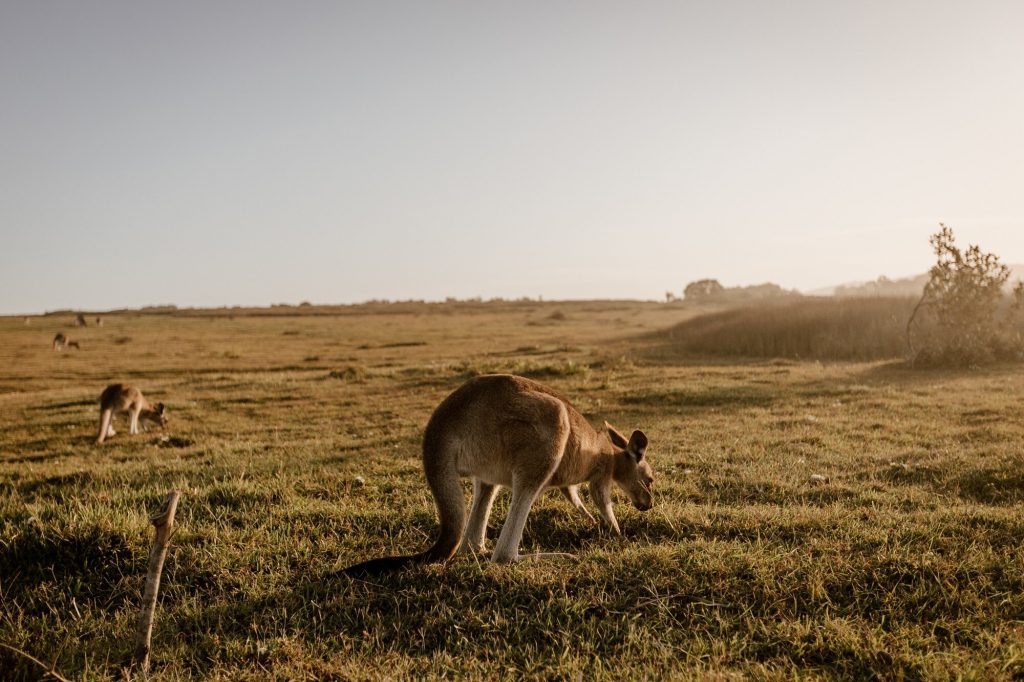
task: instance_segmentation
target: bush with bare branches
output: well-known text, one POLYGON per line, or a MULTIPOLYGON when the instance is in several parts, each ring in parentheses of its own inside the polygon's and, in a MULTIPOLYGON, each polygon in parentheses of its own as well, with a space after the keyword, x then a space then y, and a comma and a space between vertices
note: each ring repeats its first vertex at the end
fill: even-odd
POLYGON ((929 278, 921 298, 908 321, 906 333, 911 356, 915 363, 950 365, 971 365, 995 360, 1020 359, 1023 350, 1018 311, 1024 308, 1024 289, 1019 283, 1015 293, 1015 302, 1010 303, 1003 292, 1011 272, 995 254, 983 252, 978 245, 971 245, 964 251, 957 247, 952 230, 940 222, 940 230, 929 239, 938 262, 929 270, 929 278))

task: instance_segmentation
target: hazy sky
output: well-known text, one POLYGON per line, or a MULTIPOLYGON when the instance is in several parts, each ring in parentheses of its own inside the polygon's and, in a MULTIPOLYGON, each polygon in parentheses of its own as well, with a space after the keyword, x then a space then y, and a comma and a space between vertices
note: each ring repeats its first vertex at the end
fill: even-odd
POLYGON ((965 241, 977 242, 1012 263, 1024 261, 1024 2, 821 2, 408 2, 4 2, 0 6, 0 313, 152 304, 207 305, 459 296, 658 297, 703 276, 731 285, 771 281, 800 289, 924 271, 931 261, 927 238, 942 219, 965 241))

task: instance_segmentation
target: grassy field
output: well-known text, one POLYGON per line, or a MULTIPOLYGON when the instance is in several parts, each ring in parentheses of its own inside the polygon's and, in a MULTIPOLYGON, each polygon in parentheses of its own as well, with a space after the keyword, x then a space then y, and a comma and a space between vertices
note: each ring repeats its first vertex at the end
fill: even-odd
MULTIPOLYGON (((1016 366, 965 372, 907 370, 898 364, 690 359, 661 352, 657 333, 693 316, 691 308, 659 304, 582 302, 307 309, 106 316, 103 328, 71 329, 69 316, 0 320, 0 642, 31 652, 73 679, 115 679, 130 653, 152 533, 148 517, 171 488, 183 493, 157 614, 151 679, 281 679, 538 678, 567 679, 754 678, 1022 679, 1024 671, 1024 368, 1016 366), (546 493, 530 514, 522 550, 571 552, 578 557, 501 567, 467 558, 364 582, 331 575, 338 568, 370 557, 425 548, 436 530, 435 514, 418 460, 421 430, 436 403, 471 375, 499 370, 537 377, 567 394, 590 420, 646 430, 658 479, 656 507, 643 514, 619 499, 622 539, 587 524, 554 492, 546 493), (129 381, 169 407, 169 430, 130 437, 124 422, 105 447, 94 446, 100 391, 111 381, 129 381), (61 329, 81 340, 82 351, 52 352, 49 341, 61 329)), ((0 648, 0 679, 38 679, 38 669, 0 648)), ((490 526, 492 543, 508 496, 500 497, 490 526)))

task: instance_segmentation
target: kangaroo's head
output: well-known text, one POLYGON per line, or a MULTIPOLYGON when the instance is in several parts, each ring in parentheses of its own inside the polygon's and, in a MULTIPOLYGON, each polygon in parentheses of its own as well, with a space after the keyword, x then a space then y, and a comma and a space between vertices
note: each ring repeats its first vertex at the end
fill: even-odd
POLYGON ((653 505, 652 488, 654 480, 653 470, 644 456, 648 445, 648 439, 642 431, 635 430, 628 440, 606 421, 605 426, 614 449, 614 461, 613 480, 626 494, 636 508, 642 511, 649 510, 653 505))
POLYGON ((142 418, 143 418, 162 428, 166 426, 168 420, 165 411, 165 407, 162 402, 156 404, 151 410, 144 410, 141 414, 142 418))

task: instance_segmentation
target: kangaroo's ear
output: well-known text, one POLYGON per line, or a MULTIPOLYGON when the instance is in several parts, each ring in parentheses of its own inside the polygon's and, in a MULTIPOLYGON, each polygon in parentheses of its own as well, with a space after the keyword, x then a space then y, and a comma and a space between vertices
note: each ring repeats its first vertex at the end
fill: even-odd
POLYGON ((645 434, 639 430, 635 430, 631 435, 630 439, 627 446, 627 450, 636 457, 638 463, 643 457, 648 445, 648 440, 645 434))
POLYGON ((626 438, 610 424, 606 421, 604 422, 610 441, 611 439, 612 444, 619 448, 626 449, 628 444, 626 438))

